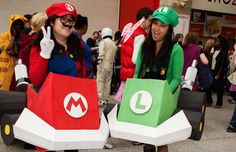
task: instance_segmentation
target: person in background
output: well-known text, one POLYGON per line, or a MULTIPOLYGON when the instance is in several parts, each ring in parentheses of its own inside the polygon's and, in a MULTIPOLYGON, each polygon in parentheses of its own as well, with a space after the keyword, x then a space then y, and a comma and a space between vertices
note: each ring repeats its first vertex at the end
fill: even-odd
POLYGON ((198 44, 201 50, 203 49, 203 45, 202 40, 201 42, 199 39, 198 44))
MULTIPOLYGON (((99 99, 98 103, 100 107, 105 107, 108 103, 110 99, 110 95, 111 81, 113 70, 113 65, 116 52, 117 48, 113 40, 112 39, 112 29, 111 29, 107 27, 105 28, 103 28, 101 32, 102 40, 101 40, 99 45, 99 49, 98 54, 99 52, 98 59, 97 76, 96 80, 97 84, 98 97, 99 99)), ((111 145, 108 138, 106 145, 105 143, 105 148, 108 149, 112 149, 113 147, 112 143, 111 145)))
POLYGON ((226 131, 232 133, 236 133, 236 104, 234 110, 234 111, 230 122, 228 127, 227 127, 226 131))
POLYGON ((32 44, 36 37, 36 33, 41 30, 41 26, 44 26, 46 19, 47 21, 47 17, 46 13, 42 12, 41 12, 34 15, 31 20, 31 28, 30 26, 31 31, 27 34, 26 34, 22 32, 21 35, 21 39, 19 43, 20 47, 20 49, 19 58, 22 59, 22 63, 26 65, 28 71, 29 69, 30 52, 32 44))
MULTIPOLYGON (((29 14, 25 14, 24 16, 27 20, 25 23, 25 27, 22 31, 22 33, 26 34, 30 34, 29 33, 31 30, 31 20, 33 15, 29 14)), ((35 14, 36 14, 36 13, 35 12, 35 14)))
MULTIPOLYGON (((234 73, 235 72, 236 64, 236 44, 234 44, 233 51, 232 50, 233 54, 228 57, 230 58, 229 61, 230 61, 229 66, 229 71, 228 75, 230 75, 234 73)), ((229 92, 230 90, 231 98, 227 101, 232 104, 236 104, 236 85, 232 83, 231 84, 229 88, 229 92)))
POLYGON ((209 61, 210 61, 210 57, 213 52, 212 52, 215 41, 214 39, 208 39, 205 44, 204 49, 205 54, 209 61))
POLYGON ((96 42, 99 37, 99 32, 97 31, 95 31, 91 37, 87 39, 86 43, 88 44, 91 49, 92 53, 92 55, 91 59, 93 71, 93 75, 96 76, 97 72, 97 63, 98 51, 98 47, 96 46, 96 42))
POLYGON ((74 26, 74 31, 73 33, 77 35, 82 42, 85 49, 86 54, 85 54, 86 70, 86 78, 88 78, 92 79, 93 77, 92 65, 91 60, 92 53, 91 49, 87 43, 82 39, 82 36, 87 33, 88 27, 88 18, 79 14, 77 15, 77 19, 74 26))
POLYGON ((207 98, 206 102, 206 106, 210 106, 212 103, 211 90, 213 79, 212 72, 210 67, 209 60, 207 57, 207 51, 209 46, 206 46, 209 44, 206 44, 203 49, 200 50, 199 63, 197 64, 198 72, 198 77, 200 84, 200 85, 202 89, 206 94, 206 98, 207 98))
POLYGON ((213 83, 213 90, 216 91, 217 95, 217 99, 215 108, 219 109, 220 108, 222 107, 223 103, 224 82, 224 79, 227 67, 226 65, 227 61, 228 48, 228 44, 224 37, 221 35, 219 35, 215 40, 213 52, 211 56, 211 69, 213 73, 214 82, 213 83))
POLYGON ((14 75, 14 68, 16 60, 17 60, 20 49, 19 47, 20 35, 22 31, 24 28, 24 22, 28 20, 27 19, 20 15, 14 14, 10 16, 10 18, 9 31, 7 32, 2 33, 0 36, 0 47, 2 51, 2 53, 0 55, 0 83, 2 83, 2 85, 0 88, 2 90, 15 90, 16 88, 15 80, 14 75))
POLYGON ((183 74, 184 76, 186 72, 188 67, 192 65, 193 60, 198 60, 199 58, 201 48, 199 47, 198 42, 198 38, 199 38, 197 33, 193 32, 189 32, 185 37, 183 45, 184 53, 184 63, 183 74))
POLYGON ((177 33, 174 38, 173 41, 174 43, 178 43, 181 47, 184 39, 184 37, 182 33, 181 33, 177 33))
POLYGON ((141 8, 136 14, 136 20, 137 22, 143 18, 145 19, 142 23, 132 34, 129 39, 125 42, 124 43, 124 39, 121 43, 120 52, 121 64, 120 75, 121 83, 118 91, 115 97, 115 100, 120 103, 125 83, 127 79, 128 78, 132 78, 134 74, 136 61, 139 48, 141 44, 144 41, 147 34, 147 31, 149 31, 150 25, 150 21, 152 17, 152 10, 148 9, 150 8, 144 7, 146 8, 141 8))
POLYGON ((96 44, 95 42, 96 46, 99 46, 99 44, 102 39, 102 35, 101 34, 102 30, 99 30, 98 33, 98 38, 96 40, 96 44))
MULTIPOLYGON (((234 111, 230 122, 229 125, 226 130, 228 131, 226 132, 235 133, 236 133, 236 105, 235 106, 234 111)), ((236 90, 236 85, 231 84, 230 89, 230 90, 232 93, 232 99, 234 99, 230 102, 233 104, 236 104, 236 90)), ((236 42, 234 45, 233 63, 235 66, 236 64, 236 42)), ((235 67, 234 68, 235 70, 235 67)))
POLYGON ((99 50, 98 60, 97 77, 97 83, 99 102, 99 106, 102 106, 107 105, 107 104, 110 99, 110 89, 111 79, 113 71, 113 65, 117 48, 115 44, 112 40, 112 30, 109 28, 104 28, 101 33, 103 38, 101 42, 100 41, 99 50))
POLYGON ((117 47, 117 49, 115 57, 114 67, 113 71, 114 71, 112 76, 111 89, 111 94, 115 94, 117 91, 119 87, 120 83, 120 45, 121 47, 120 43, 122 36, 121 38, 121 33, 122 32, 118 31, 114 34, 114 41, 117 47))
POLYGON ((27 20, 25 23, 25 28, 30 28, 31 26, 31 20, 33 15, 29 14, 25 14, 24 16, 27 20))
MULTIPOLYGON (((151 27, 147 37, 144 42, 141 46, 138 54, 134 76, 134 78, 147 79, 155 79, 166 80, 169 84, 171 91, 174 92, 179 87, 181 80, 182 71, 184 62, 183 59, 183 51, 182 47, 178 44, 173 42, 172 38, 174 34, 173 31, 173 27, 177 26, 179 22, 179 18, 177 12, 172 9, 173 8, 167 7, 161 7, 155 11, 152 16, 151 27)), ((152 145, 145 144, 143 148, 144 152, 156 152, 156 147, 152 145)), ((168 152, 168 145, 158 146, 158 152, 168 152)))

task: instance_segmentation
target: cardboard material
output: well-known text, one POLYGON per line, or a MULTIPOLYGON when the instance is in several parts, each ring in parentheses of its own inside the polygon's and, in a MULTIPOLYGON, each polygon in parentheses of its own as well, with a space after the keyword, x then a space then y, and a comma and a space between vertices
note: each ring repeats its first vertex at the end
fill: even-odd
POLYGON ((17 120, 19 118, 20 114, 7 114, 3 115, 3 116, 1 120, 1 136, 4 144, 8 146, 19 143, 20 141, 16 139, 15 139, 13 131, 13 126, 17 120))
POLYGON ((81 149, 102 149, 104 145, 105 144, 109 134, 109 130, 108 125, 103 114, 101 117, 100 125, 99 129, 95 130, 57 130, 55 129, 36 115, 32 112, 29 109, 25 108, 17 121, 14 126, 14 132, 15 138, 19 139, 26 142, 46 149, 51 150, 58 150, 81 149))
POLYGON ((108 115, 108 119, 110 131, 112 137, 130 140, 154 145, 158 146, 173 143, 179 141, 184 140, 190 137, 192 129, 192 128, 185 115, 182 110, 161 124, 157 127, 150 127, 142 125, 131 123, 124 122, 120 121, 117 120, 117 104, 108 115))
POLYGON ((98 97, 96 84, 95 80, 88 79, 84 79, 52 73, 49 73, 42 86, 39 91, 40 92, 35 92, 32 88, 28 87, 27 94, 27 108, 49 124, 56 129, 98 129, 99 127, 98 97))
POLYGON ((14 114, 21 113, 24 108, 26 105, 26 93, 14 91, 6 91, 0 90, 0 120, 4 114, 14 114))
POLYGON ((128 79, 124 90, 121 103, 120 108, 118 115, 118 120, 126 122, 139 124, 148 126, 153 127, 157 126, 172 116, 173 113, 176 108, 179 95, 179 87, 173 95, 167 81, 160 80, 146 79, 128 79))
POLYGON ((189 110, 183 110, 192 127, 192 131, 191 135, 189 139, 190 139, 198 141, 200 140, 202 135, 205 123, 205 117, 204 119, 205 114, 201 112, 197 112, 189 110))
POLYGON ((206 96, 205 92, 188 91, 187 91, 183 89, 181 89, 178 103, 177 107, 181 109, 183 109, 199 112, 205 113, 205 107, 206 109, 205 105, 207 98, 206 100, 206 96))

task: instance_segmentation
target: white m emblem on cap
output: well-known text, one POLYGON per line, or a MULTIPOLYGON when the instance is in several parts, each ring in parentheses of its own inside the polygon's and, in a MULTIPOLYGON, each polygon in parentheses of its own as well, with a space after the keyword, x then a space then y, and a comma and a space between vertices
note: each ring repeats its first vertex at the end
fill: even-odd
POLYGON ((69 4, 65 4, 66 9, 71 12, 74 11, 74 7, 73 6, 69 4))

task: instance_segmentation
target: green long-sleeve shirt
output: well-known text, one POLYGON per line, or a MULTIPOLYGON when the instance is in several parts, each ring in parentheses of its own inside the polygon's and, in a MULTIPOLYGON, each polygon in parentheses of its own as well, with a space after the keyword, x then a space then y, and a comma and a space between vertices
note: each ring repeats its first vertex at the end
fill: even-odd
MULTIPOLYGON (((174 92, 179 85, 180 84, 183 67, 184 61, 183 50, 181 46, 177 44, 174 44, 171 55, 170 60, 168 67, 166 78, 170 86, 171 91, 174 92)), ((142 62, 142 58, 141 51, 142 46, 141 46, 137 57, 135 73, 134 74, 134 78, 138 78, 139 71, 141 67, 142 62)), ((142 68, 141 75, 145 74, 145 72, 144 68, 142 68)))

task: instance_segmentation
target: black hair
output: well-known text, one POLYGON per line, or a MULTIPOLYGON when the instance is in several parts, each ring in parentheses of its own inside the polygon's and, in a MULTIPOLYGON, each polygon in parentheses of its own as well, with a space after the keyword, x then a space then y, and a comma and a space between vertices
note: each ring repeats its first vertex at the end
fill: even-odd
MULTIPOLYGON (((72 54, 74 60, 79 61, 84 60, 85 56, 85 51, 82 46, 81 44, 81 40, 74 34, 72 33, 68 38, 67 43, 67 47, 68 45, 67 52, 68 50, 70 54, 72 54)), ((52 52, 52 56, 54 55, 61 54, 65 52, 65 50, 64 46, 60 45, 56 40, 51 27, 51 38, 54 42, 55 44, 54 48, 52 52)), ((43 33, 41 29, 37 34, 36 40, 33 42, 33 46, 34 45, 40 49, 40 41, 41 41, 43 37, 43 33)), ((51 26, 50 24, 54 22, 55 22, 56 18, 58 18, 58 16, 54 15, 52 16, 46 20, 45 25, 45 30, 47 26, 51 26)))
POLYGON ((13 34, 13 27, 14 29, 16 25, 20 25, 21 29, 21 31, 20 31, 14 34, 17 34, 15 35, 15 39, 21 38, 20 37, 20 33, 24 28, 24 23, 22 19, 17 19, 14 21, 13 22, 11 26, 11 32, 10 30, 12 36, 13 34))
POLYGON ((31 14, 25 14, 24 16, 29 22, 31 20, 32 16, 31 14))
POLYGON ((219 34, 221 35, 217 35, 219 36, 217 37, 220 43, 221 43, 221 47, 222 47, 224 51, 228 51, 229 49, 229 44, 227 40, 226 40, 222 34, 219 34))
POLYGON ((153 13, 151 9, 147 7, 143 7, 145 8, 141 8, 140 11, 139 9, 136 15, 136 21, 139 21, 143 16, 146 20, 151 14, 152 16, 152 12, 153 13))
POLYGON ((114 38, 115 42, 116 40, 120 41, 121 39, 121 33, 122 32, 118 31, 114 34, 114 38))
POLYGON ((99 36, 99 31, 95 31, 94 30, 93 35, 98 34, 99 36))
POLYGON ((109 38, 112 39, 112 36, 104 36, 103 39, 109 38))
POLYGON ((80 29, 84 27, 82 26, 88 26, 88 18, 79 14, 77 15, 77 19, 74 26, 75 29, 80 29))
POLYGON ((199 40, 198 43, 198 45, 202 45, 203 43, 203 42, 199 40))
MULTIPOLYGON (((147 67, 151 67, 156 66, 158 70, 160 70, 163 62, 167 56, 172 50, 174 44, 172 40, 173 34, 173 28, 170 24, 167 33, 167 34, 158 53, 156 55, 156 43, 153 39, 151 29, 148 34, 148 35, 143 44, 142 48, 142 52, 143 61, 142 59, 143 65, 144 65, 147 67)), ((152 25, 155 20, 152 20, 151 25, 152 27, 152 25)))
POLYGON ((181 33, 177 33, 173 39, 173 42, 176 43, 178 42, 178 39, 182 37, 183 39, 183 34, 181 33))

